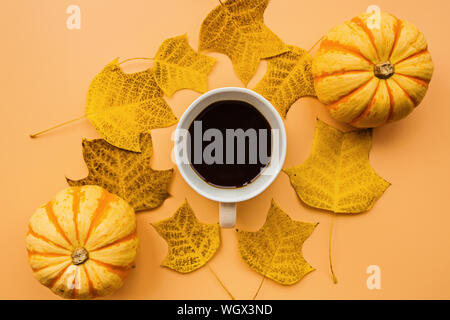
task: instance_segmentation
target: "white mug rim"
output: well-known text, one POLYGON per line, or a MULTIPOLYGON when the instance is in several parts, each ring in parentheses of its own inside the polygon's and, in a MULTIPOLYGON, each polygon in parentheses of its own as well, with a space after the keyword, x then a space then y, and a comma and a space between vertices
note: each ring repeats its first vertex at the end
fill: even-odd
MULTIPOLYGON (((190 178, 185 171, 186 166, 183 166, 183 160, 175 149, 174 155, 176 164, 181 175, 188 185, 192 188, 199 194, 208 199, 219 202, 228 203, 245 201, 255 197, 268 188, 273 182, 279 174, 282 169, 286 157, 287 141, 285 127, 282 119, 278 112, 268 100, 261 95, 254 91, 246 88, 236 87, 223 87, 211 90, 203 94, 195 100, 190 105, 181 116, 176 128, 176 130, 184 129, 188 129, 185 123, 187 118, 203 100, 220 93, 229 92, 236 92, 250 95, 262 102, 263 105, 268 108, 275 117, 276 121, 281 133, 281 139, 284 144, 284 148, 282 148, 277 167, 275 167, 275 171, 264 184, 254 192, 249 192, 241 196, 237 199, 226 199, 216 195, 213 195, 191 182, 190 178)), ((213 187, 213 188, 225 191, 244 189, 248 187, 246 186, 235 188, 227 188, 213 187)), ((251 184, 260 179, 261 175, 259 175, 251 184)), ((204 182, 205 186, 212 186, 199 177, 204 182)), ((190 170, 196 175, 198 176, 189 164, 190 170)), ((175 147, 177 142, 175 140, 175 147)))

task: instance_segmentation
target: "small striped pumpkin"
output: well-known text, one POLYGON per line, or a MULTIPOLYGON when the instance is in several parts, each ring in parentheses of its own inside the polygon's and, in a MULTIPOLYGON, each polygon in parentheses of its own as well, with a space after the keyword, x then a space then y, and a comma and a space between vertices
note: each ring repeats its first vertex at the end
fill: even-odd
POLYGON ((332 117, 339 121, 363 128, 370 127, 376 127, 388 122, 400 120, 409 114, 421 101, 425 95, 433 72, 433 65, 430 54, 427 49, 427 43, 422 33, 412 24, 385 13, 364 13, 332 29, 323 39, 320 47, 313 60, 312 69, 316 93, 319 100, 326 105, 332 117))
POLYGON ((120 288, 128 272, 134 265, 138 244, 138 240, 136 232, 136 220, 134 210, 126 201, 98 186, 69 187, 58 193, 54 199, 39 208, 29 220, 29 230, 26 236, 26 246, 28 253, 28 259, 36 279, 42 284, 48 287, 56 294, 64 298, 73 299, 89 299, 109 294, 120 288))

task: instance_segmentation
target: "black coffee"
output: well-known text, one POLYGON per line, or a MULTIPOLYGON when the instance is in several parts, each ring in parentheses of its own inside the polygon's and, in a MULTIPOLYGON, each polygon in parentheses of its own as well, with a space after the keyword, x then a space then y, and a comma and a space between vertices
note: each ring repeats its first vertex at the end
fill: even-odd
POLYGON ((255 180, 270 161, 271 151, 271 128, 264 116, 254 107, 250 104, 242 101, 226 100, 213 103, 204 109, 190 125, 189 130, 191 142, 188 151, 191 166, 202 179, 214 186, 225 188, 233 188, 245 186, 255 180))

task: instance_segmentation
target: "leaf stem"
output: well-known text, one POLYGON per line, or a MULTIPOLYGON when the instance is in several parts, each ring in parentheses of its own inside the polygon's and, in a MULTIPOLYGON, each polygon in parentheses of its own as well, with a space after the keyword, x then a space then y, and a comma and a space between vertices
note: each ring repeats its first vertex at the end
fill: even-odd
POLYGON ((320 43, 320 41, 325 37, 322 36, 319 40, 315 42, 313 46, 308 50, 308 54, 309 53, 315 48, 318 43, 320 43))
POLYGON ((212 268, 208 265, 208 268, 222 287, 230 297, 232 300, 236 300, 235 298, 227 288, 217 275, 212 268))
POLYGON ((329 261, 330 269, 334 285, 338 283, 338 280, 334 272, 332 262, 332 253, 331 255, 332 249, 332 237, 334 226, 334 221, 336 217, 336 216, 333 212, 331 223, 329 237, 329 261))
POLYGON ((123 60, 124 61, 119 62, 119 65, 130 61, 139 60, 154 60, 154 58, 142 57, 134 57, 136 58, 131 58, 123 60))
POLYGON ((253 300, 255 300, 257 296, 258 295, 266 277, 267 276, 263 275, 263 278, 262 278, 257 290, 252 299, 253 300))
POLYGON ((38 132, 33 134, 29 134, 30 138, 36 138, 41 135, 48 132, 53 130, 71 123, 85 118, 86 116, 87 115, 83 115, 83 116, 70 120, 64 122, 56 125, 52 127, 38 132))

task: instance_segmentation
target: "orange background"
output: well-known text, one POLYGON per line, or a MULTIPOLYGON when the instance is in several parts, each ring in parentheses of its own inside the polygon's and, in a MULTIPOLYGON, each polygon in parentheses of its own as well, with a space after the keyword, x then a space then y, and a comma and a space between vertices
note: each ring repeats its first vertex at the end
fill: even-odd
MULTIPOLYGON (((24 240, 28 220, 36 208, 49 200, 60 190, 66 187, 65 176, 78 180, 88 174, 81 153, 81 138, 100 137, 86 119, 33 140, 27 134, 82 115, 88 86, 95 74, 114 58, 152 57, 164 39, 187 32, 190 44, 197 49, 200 25, 210 10, 218 4, 217 0, 112 1, 108 0, 39 0, 3 0, 0 13, 1 53, 1 146, 0 299, 51 299, 58 298, 34 279, 27 262, 24 240), (66 8, 70 3, 81 6, 81 30, 68 30, 66 8)), ((450 1, 379 1, 375 3, 383 10, 414 23, 426 36, 435 65, 435 73, 424 101, 407 119, 375 129, 370 161, 377 172, 392 184, 370 212, 353 216, 340 216, 336 219, 333 253, 335 270, 340 282, 335 286, 331 280, 328 261, 328 236, 331 220, 331 214, 309 208, 300 202, 283 172, 262 195, 238 205, 237 228, 255 231, 263 225, 272 197, 294 219, 321 223, 303 248, 304 256, 316 270, 295 285, 284 287, 270 280, 265 280, 258 299, 371 298, 450 298, 450 208, 449 195, 450 165, 449 46, 448 41, 450 1), (368 290, 366 268, 373 263, 381 268, 381 290, 368 290)), ((141 246, 136 268, 130 274, 123 288, 109 298, 120 299, 228 299, 227 295, 206 267, 184 276, 159 265, 167 253, 167 244, 149 224, 170 216, 186 197, 201 221, 218 222, 218 205, 197 195, 176 172, 170 191, 171 195, 159 209, 137 214, 141 246)), ((332 27, 364 11, 373 2, 344 0, 314 1, 272 0, 265 14, 266 24, 287 43, 308 49, 332 27)), ((285 168, 297 165, 306 159, 310 151, 316 116, 336 126, 320 103, 313 98, 303 98, 293 105, 285 121, 288 138, 288 148, 285 168)), ((255 292, 262 277, 239 260, 235 230, 221 230, 222 246, 209 264, 238 299, 250 299, 255 292)), ((152 131, 155 150, 151 165, 156 169, 175 167, 170 158, 172 127, 152 131)), ((208 53, 219 60, 209 77, 209 89, 225 86, 242 86, 226 56, 215 53, 208 53)), ((178 118, 199 93, 183 89, 168 100, 178 118)), ((125 70, 131 72, 147 68, 151 63, 137 61, 126 64, 125 70)), ((248 87, 252 88, 264 74, 267 65, 263 62, 248 87)))

